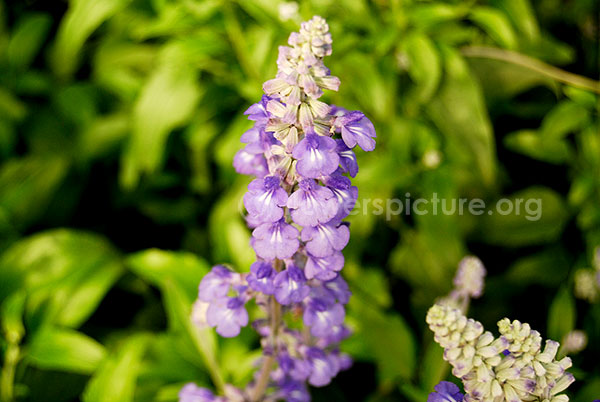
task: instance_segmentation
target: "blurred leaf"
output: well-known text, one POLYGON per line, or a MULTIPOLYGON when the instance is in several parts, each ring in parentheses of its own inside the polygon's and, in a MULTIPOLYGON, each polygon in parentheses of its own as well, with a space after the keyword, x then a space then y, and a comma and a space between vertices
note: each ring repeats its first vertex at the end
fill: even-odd
POLYGON ((596 376, 595 377, 588 379, 584 385, 581 389, 577 394, 573 400, 576 402, 588 402, 597 399, 600 394, 600 377, 596 376))
POLYGON ((433 43, 427 36, 420 34, 412 34, 403 40, 402 47, 408 56, 409 60, 409 73, 411 77, 418 85, 417 97, 422 102, 428 101, 437 89, 441 76, 441 64, 439 55, 433 43))
POLYGON ((77 328, 92 314, 104 296, 121 274, 123 270, 117 253, 105 239, 96 235, 79 231, 60 229, 39 233, 18 242, 3 253, 0 259, 0 300, 21 286, 30 293, 30 305, 34 311, 38 308, 50 308, 45 318, 60 324, 77 328))
POLYGON ((85 160, 103 157, 108 155, 111 151, 114 152, 119 144, 125 139, 130 129, 130 123, 127 113, 117 113, 95 118, 79 138, 79 155, 85 160))
POLYGON ((548 338, 555 340, 561 341, 566 334, 573 330, 575 326, 576 316, 575 303, 569 287, 563 286, 559 291, 550 306, 548 317, 548 333, 548 338))
POLYGON ((19 229, 24 229, 34 222, 43 214, 55 191, 67 172, 67 163, 62 158, 29 156, 25 158, 9 160, 0 166, 0 207, 8 216, 13 225, 19 229))
POLYGON ((96 341, 89 337, 79 332, 73 330, 56 328, 47 328, 38 333, 30 343, 26 352, 26 358, 35 366, 43 369, 52 370, 60 370, 78 373, 88 374, 96 370, 106 353, 104 347, 96 341))
POLYGON ((510 49, 515 49, 517 46, 517 39, 510 23, 504 13, 491 7, 480 6, 472 9, 469 16, 472 21, 479 26, 496 42, 502 47, 510 49))
POLYGON ((107 19, 116 13, 127 4, 130 0, 70 0, 69 9, 61 22, 51 54, 51 64, 54 71, 58 76, 65 78, 73 74, 77 67, 81 53, 81 49, 84 43, 91 34, 107 19))
POLYGON ((47 38, 47 35, 52 23, 51 17, 45 14, 28 14, 18 21, 8 45, 7 54, 9 62, 12 66, 21 69, 27 68, 34 59, 43 44, 47 38))
POLYGON ((482 240, 488 243, 512 247, 547 243, 556 240, 561 234, 569 215, 566 205, 560 195, 552 190, 542 187, 531 187, 525 190, 515 193, 508 197, 506 202, 501 201, 500 210, 487 208, 493 213, 481 215, 482 240), (512 205, 511 212, 508 205, 512 205))
POLYGON ((142 91, 135 104, 133 114, 133 132, 122 161, 121 182, 125 188, 130 189, 137 184, 140 174, 154 172, 162 162, 167 137, 172 130, 188 121, 200 96, 200 92, 194 72, 189 66, 189 56, 181 46, 174 43, 166 46, 163 50, 161 55, 162 63, 153 73, 142 91))
POLYGON ((521 130, 508 134, 504 139, 504 143, 506 147, 512 150, 523 154, 538 160, 555 164, 560 164, 570 161, 571 149, 568 143, 560 138, 545 138, 541 132, 537 132, 533 130, 521 130))
POLYGON ((540 30, 531 5, 529 0, 492 0, 492 4, 496 7, 503 10, 510 19, 513 25, 517 28, 520 33, 524 34, 526 39, 531 42, 535 42, 539 38, 540 30))
POLYGON ((409 20, 419 28, 424 29, 438 25, 438 24, 460 18, 466 14, 468 10, 468 5, 463 6, 440 3, 432 3, 428 4, 418 3, 415 6, 410 8, 409 20))
POLYGON ((149 334, 140 334, 132 336, 121 345, 116 352, 111 353, 102 364, 98 370, 90 380, 83 394, 83 402, 126 402, 133 401, 135 387, 135 383, 137 378, 141 360, 151 338, 149 334))
POLYGON ((7 340, 12 343, 18 343, 25 334, 25 329, 23 325, 23 317, 25 306, 25 302, 26 294, 22 290, 21 292, 15 292, 0 305, 0 321, 2 328, 7 340))
POLYGON ((434 386, 436 385, 446 377, 449 371, 450 365, 443 359, 444 349, 435 342, 431 341, 427 345, 423 359, 420 365, 421 369, 420 376, 422 389, 423 389, 427 392, 433 392, 434 386))
POLYGON ((567 101, 563 101, 556 106, 545 116, 540 129, 540 134, 545 142, 564 138, 567 134, 575 132, 587 125, 589 120, 589 113, 586 109, 575 102, 567 101))
POLYGON ((8 91, 0 86, 0 118, 5 118, 9 120, 14 120, 18 121, 24 118, 27 113, 27 109, 24 103, 20 100, 14 96, 8 91))
POLYGON ((412 332, 400 314, 386 314, 371 307, 355 295, 350 301, 351 314, 357 321, 359 326, 355 336, 361 339, 371 356, 376 362, 378 366, 378 377, 381 382, 390 382, 400 379, 407 380, 411 379, 414 373, 416 362, 416 346, 412 332))
POLYGON ((506 279, 510 281, 514 286, 529 284, 541 284, 549 287, 558 285, 567 279, 570 266, 567 254, 563 248, 559 247, 552 247, 538 253, 520 258, 513 264, 509 268, 506 274, 506 279))
POLYGON ((427 108, 428 113, 438 128, 446 137, 449 143, 470 160, 463 163, 476 166, 483 181, 486 185, 490 185, 494 182, 496 173, 496 163, 495 150, 491 125, 479 86, 473 78, 464 60, 454 50, 443 46, 442 51, 446 75, 436 97, 432 99, 427 108))

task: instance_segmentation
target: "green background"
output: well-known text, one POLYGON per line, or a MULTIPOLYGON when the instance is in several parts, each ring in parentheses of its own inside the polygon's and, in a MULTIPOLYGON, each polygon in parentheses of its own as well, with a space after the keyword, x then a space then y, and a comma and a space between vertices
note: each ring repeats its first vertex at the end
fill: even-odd
POLYGON ((469 314, 495 333, 495 322, 506 316, 528 322, 544 336, 559 340, 574 327, 588 332, 588 348, 572 357, 577 381, 568 391, 576 402, 587 402, 600 397, 600 304, 574 298, 574 272, 592 267, 593 249, 600 244, 600 134, 598 102, 599 55, 600 7, 594 0, 492 0, 488 1, 320 0, 301 2, 298 14, 286 20, 274 0, 73 0, 69 2, 30 0, 0 3, 0 401, 172 401, 186 381, 212 387, 228 383, 242 386, 251 378, 259 351, 257 336, 248 328, 237 339, 219 340, 211 330, 197 330, 188 320, 200 279, 214 263, 228 263, 244 272, 255 258, 238 205, 249 179, 236 174, 231 164, 242 133, 252 125, 241 113, 261 96, 262 82, 275 76, 277 49, 302 22, 316 13, 328 19, 333 37, 333 55, 324 62, 342 82, 339 93, 327 93, 323 100, 366 113, 376 126, 378 144, 374 153, 357 152, 361 169, 355 181, 362 199, 418 197, 481 198, 490 206, 502 198, 541 198, 543 217, 531 222, 522 215, 398 215, 389 220, 371 213, 353 215, 344 273, 353 292, 346 320, 355 333, 342 347, 356 359, 353 368, 339 375, 331 386, 313 390, 314 401, 424 401, 435 384, 450 373, 423 319, 433 300, 448 293, 458 261, 466 254, 478 255, 489 270, 484 296, 472 304, 469 314))

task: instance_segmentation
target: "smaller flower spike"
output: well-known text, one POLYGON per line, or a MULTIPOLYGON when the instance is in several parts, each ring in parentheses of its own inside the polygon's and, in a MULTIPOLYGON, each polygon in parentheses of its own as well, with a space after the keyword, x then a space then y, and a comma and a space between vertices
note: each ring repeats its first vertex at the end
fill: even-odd
POLYGON ((431 307, 427 315, 427 322, 434 333, 434 338, 444 349, 444 358, 453 368, 452 373, 463 381, 465 393, 464 401, 503 402, 535 401, 542 402, 567 402, 569 397, 561 394, 574 380, 573 376, 565 371, 571 366, 571 360, 567 357, 557 361, 555 357, 559 347, 559 343, 548 339, 542 351, 540 334, 529 326, 518 321, 511 321, 506 318, 497 323, 501 336, 495 339, 491 332, 484 332, 481 323, 465 317, 460 310, 447 305, 438 305, 431 307))

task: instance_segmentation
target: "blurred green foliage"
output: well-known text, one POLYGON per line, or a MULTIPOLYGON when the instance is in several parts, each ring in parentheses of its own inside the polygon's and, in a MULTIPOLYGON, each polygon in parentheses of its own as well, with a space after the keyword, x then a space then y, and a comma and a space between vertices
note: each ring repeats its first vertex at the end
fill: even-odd
POLYGON ((302 1, 297 12, 288 3, 271 0, 78 0, 52 3, 35 1, 0 3, 0 359, 0 401, 172 401, 183 384, 190 381, 220 388, 227 382, 242 386, 251 378, 258 351, 257 339, 249 328, 237 339, 218 340, 211 330, 198 330, 189 320, 199 281, 213 263, 227 262, 245 272, 254 257, 240 212, 240 199, 250 178, 237 176, 231 165, 241 135, 250 125, 241 112, 260 98, 262 82, 275 75, 277 49, 301 21, 317 13, 328 19, 334 40, 334 54, 325 63, 342 82, 339 93, 327 94, 328 101, 364 111, 377 126, 377 151, 359 155, 361 171, 356 180, 361 200, 398 197, 482 198, 491 205, 501 198, 540 198, 544 214, 535 222, 516 214, 378 216, 371 213, 351 216, 352 234, 345 272, 354 294, 347 318, 355 334, 343 346, 357 362, 328 388, 314 391, 315 400, 424 401, 435 383, 448 376, 448 369, 424 324, 424 313, 434 299, 448 292, 457 262, 468 252, 479 255, 490 271, 484 297, 473 305, 472 314, 489 327, 505 316, 529 322, 546 336, 558 339, 576 327, 589 335, 589 348, 574 358, 574 401, 585 402, 600 396, 600 306, 573 299, 574 268, 591 266, 593 249, 600 244, 600 153, 599 92, 598 75, 599 6, 592 0, 492 0, 486 1, 348 0, 302 1))

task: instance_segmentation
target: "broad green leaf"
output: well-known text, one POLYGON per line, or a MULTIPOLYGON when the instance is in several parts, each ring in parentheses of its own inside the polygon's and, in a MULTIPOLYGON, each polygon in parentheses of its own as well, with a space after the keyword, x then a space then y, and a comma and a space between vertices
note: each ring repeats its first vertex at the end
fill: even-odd
POLYGON ((6 119, 10 121, 17 121, 21 120, 25 117, 27 113, 27 109, 26 105, 7 90, 1 87, 0 88, 0 118, 6 119))
POLYGON ((492 0, 492 4, 496 7, 503 10, 520 33, 524 34, 527 39, 531 42, 535 42, 539 37, 540 31, 534 12, 533 8, 529 0, 492 0))
POLYGON ((58 229, 40 233, 17 242, 2 254, 0 261, 0 300, 15 289, 22 287, 30 293, 29 304, 33 314, 39 309, 47 309, 45 319, 65 326, 78 327, 92 314, 105 295, 123 271, 118 254, 103 237, 85 232, 72 230, 58 229))
POLYGON ((540 129, 540 134, 544 141, 549 141, 564 138, 567 134, 576 132, 587 125, 590 117, 588 110, 577 103, 572 101, 563 101, 556 106, 545 116, 540 129))
POLYGON ((523 154, 535 159, 555 164, 560 164, 568 162, 572 153, 569 143, 560 138, 544 137, 543 133, 533 130, 522 130, 508 134, 504 139, 504 143, 506 147, 512 150, 523 154))
POLYGON ((569 216, 569 212, 565 203, 561 196, 552 190, 544 187, 531 187, 527 189, 498 200, 488 206, 488 213, 481 215, 480 227, 482 240, 491 244, 513 247, 549 243, 559 238, 569 216))
POLYGON ((447 47, 442 47, 445 70, 445 77, 437 94, 427 106, 427 112, 438 128, 445 136, 451 151, 461 157, 466 168, 477 171, 485 184, 490 186, 495 182, 496 170, 496 157, 492 129, 479 85, 474 79, 466 63, 457 52, 447 47))
POLYGON ((416 362, 416 344, 410 328, 400 314, 387 314, 369 305, 368 301, 362 300, 355 295, 350 301, 349 312, 357 326, 354 336, 361 340, 372 359, 377 363, 379 380, 384 383, 400 379, 407 380, 411 379, 414 374, 416 362))
POLYGON ((447 376, 450 368, 449 364, 443 358, 444 351, 442 347, 434 341, 430 341, 425 348, 425 353, 420 365, 420 372, 421 386, 425 391, 432 392, 435 385, 436 385, 447 376))
POLYGON ((552 247, 538 253, 520 258, 508 268, 505 278, 516 286, 530 284, 539 284, 551 287, 557 286, 567 279, 570 265, 567 253, 560 247, 552 247))
POLYGON ((25 353, 25 358, 33 365, 42 369, 51 370, 56 370, 87 374, 94 372, 106 354, 105 348, 95 340, 79 332, 73 330, 49 327, 37 333, 29 345, 25 353))
POLYGON ((88 37, 106 20, 123 8, 130 0, 70 0, 69 9, 62 20, 52 49, 51 58, 51 64, 54 71, 58 76, 66 78, 73 74, 77 67, 81 56, 81 49, 88 37))
POLYGON ((151 336, 147 334, 139 334, 132 336, 128 339, 119 347, 117 351, 113 352, 105 359, 100 367, 90 380, 83 394, 83 402, 128 402, 133 401, 136 380, 138 375, 142 358, 151 339, 151 336))
POLYGON ((27 68, 34 59, 47 37, 47 33, 51 26, 52 20, 50 16, 45 14, 28 14, 19 20, 8 45, 7 54, 9 62, 12 66, 21 69, 27 68))
POLYGON ((402 44, 402 48, 409 58, 409 73, 412 79, 417 83, 418 87, 416 95, 420 101, 424 102, 430 99, 438 87, 441 75, 441 64, 438 52, 434 44, 427 36, 420 34, 412 34, 405 38, 402 44))
POLYGON ((141 174, 155 172, 162 163, 167 139, 171 131, 187 122, 190 118, 200 95, 195 72, 189 67, 189 55, 183 47, 175 43, 166 46, 163 50, 161 56, 162 63, 153 73, 145 85, 135 104, 133 112, 132 133, 123 158, 120 176, 121 184, 128 189, 135 187, 141 174))
POLYGON ((129 116, 125 113, 118 113, 95 118, 87 128, 80 134, 78 147, 80 156, 85 160, 103 157, 108 155, 116 150, 118 145, 123 142, 130 129, 130 125, 129 116))
POLYGON ((432 3, 428 4, 418 3, 415 6, 410 8, 409 17, 410 22, 419 28, 424 29, 430 28, 445 22, 461 18, 467 13, 469 7, 440 3, 432 3))
POLYGON ((56 157, 48 157, 28 156, 24 158, 7 160, 0 168, 0 207, 15 227, 22 230, 26 228, 44 213, 58 186, 66 175, 68 164, 64 159, 56 157))
POLYGON ((600 377, 595 376, 586 380, 585 383, 581 389, 577 394, 573 400, 576 402, 588 402, 597 399, 600 394, 600 377))
POLYGON ((495 8, 483 6, 480 6, 473 8, 469 15, 469 18, 480 27, 496 42, 502 47, 510 49, 515 49, 517 46, 517 37, 509 21, 506 17, 505 14, 495 8))
POLYGON ((571 293, 571 290, 567 287, 562 287, 558 292, 550 306, 548 317, 548 326, 547 331, 548 337, 559 342, 563 339, 564 336, 574 329, 576 318, 576 311, 575 302, 571 293))

